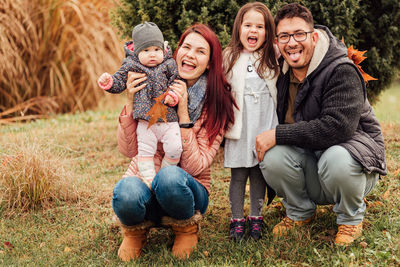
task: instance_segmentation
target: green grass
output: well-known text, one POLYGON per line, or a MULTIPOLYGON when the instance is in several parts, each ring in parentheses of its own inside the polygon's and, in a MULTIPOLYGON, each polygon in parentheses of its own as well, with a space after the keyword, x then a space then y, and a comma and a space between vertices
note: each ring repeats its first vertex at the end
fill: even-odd
MULTIPOLYGON (((75 202, 58 202, 53 208, 11 214, 0 205, 0 266, 110 266, 125 265, 116 257, 121 238, 119 230, 112 222, 111 196, 113 187, 127 168, 129 161, 117 151, 116 132, 117 118, 121 105, 121 101, 111 106, 102 106, 102 110, 70 115, 62 115, 46 120, 39 120, 31 123, 2 126, 0 130, 0 157, 7 153, 9 145, 38 140, 45 143, 51 141, 54 151, 65 156, 70 166, 64 166, 73 174, 65 178, 78 187, 80 198, 75 202), (10 248, 3 243, 8 241, 14 247, 10 248)), ((395 86, 385 92, 375 110, 379 118, 385 122, 382 124, 386 141, 388 170, 389 174, 380 181, 368 197, 368 207, 363 235, 355 244, 347 248, 337 248, 332 244, 336 231, 335 217, 330 206, 319 207, 316 219, 309 228, 295 233, 286 239, 274 241, 270 234, 273 226, 283 218, 285 212, 276 198, 271 206, 263 208, 267 234, 260 242, 231 243, 228 239, 228 230, 229 210, 228 191, 230 171, 222 167, 223 160, 221 150, 213 163, 212 194, 210 198, 210 205, 203 221, 199 246, 188 261, 175 260, 171 255, 172 233, 165 229, 155 229, 151 231, 149 241, 142 256, 138 261, 129 263, 128 266, 396 266, 400 265, 400 212, 398 203, 400 188, 400 119, 396 116, 395 105, 387 103, 386 94, 399 96, 399 87, 395 86), (390 120, 384 120, 387 113, 390 120)), ((245 206, 246 214, 250 210, 247 196, 245 206)))
POLYGON ((393 84, 389 89, 384 91, 380 96, 378 102, 374 104, 374 109, 377 116, 381 123, 396 123, 400 122, 400 81, 397 81, 397 83, 393 84))

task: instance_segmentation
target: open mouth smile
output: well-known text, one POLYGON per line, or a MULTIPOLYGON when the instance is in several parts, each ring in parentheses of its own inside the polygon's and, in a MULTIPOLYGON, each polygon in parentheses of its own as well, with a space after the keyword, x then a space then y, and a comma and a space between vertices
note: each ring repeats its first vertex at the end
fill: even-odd
POLYGON ((288 50, 286 51, 288 55, 291 60, 296 62, 297 61, 299 60, 303 52, 303 50, 301 49, 291 49, 293 50, 288 50))
POLYGON ((189 61, 185 60, 183 60, 182 63, 182 67, 183 69, 192 70, 196 68, 196 65, 193 63, 189 61))
POLYGON ((249 45, 253 45, 252 46, 257 44, 258 38, 254 36, 249 36, 251 37, 248 37, 247 41, 249 45))

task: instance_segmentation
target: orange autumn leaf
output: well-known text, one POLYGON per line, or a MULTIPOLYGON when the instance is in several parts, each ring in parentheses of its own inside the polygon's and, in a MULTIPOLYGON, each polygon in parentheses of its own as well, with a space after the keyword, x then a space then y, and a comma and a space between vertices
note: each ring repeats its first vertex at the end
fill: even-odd
POLYGON ((165 122, 167 122, 167 120, 166 116, 168 112, 166 105, 165 105, 161 102, 165 97, 168 91, 158 97, 153 100, 155 100, 155 104, 151 107, 151 109, 145 114, 150 117, 149 123, 148 124, 148 128, 155 123, 160 119, 161 119, 165 122))
POLYGON ((368 51, 360 51, 356 49, 355 50, 352 44, 347 50, 348 52, 348 56, 357 66, 363 61, 368 57, 362 56, 368 51))
MULTIPOLYGON (((352 44, 351 46, 347 48, 347 55, 349 59, 351 59, 360 71, 366 83, 371 80, 377 80, 377 79, 364 72, 359 64, 367 58, 368 57, 362 56, 368 51, 360 51, 356 49, 355 50, 352 44)), ((345 44, 343 36, 341 42, 345 44)))
POLYGON ((13 249, 14 247, 11 243, 7 241, 8 242, 3 242, 3 246, 8 249, 13 249))
POLYGON ((364 241, 363 241, 359 243, 362 248, 363 246, 364 250, 368 245, 369 244, 364 241))

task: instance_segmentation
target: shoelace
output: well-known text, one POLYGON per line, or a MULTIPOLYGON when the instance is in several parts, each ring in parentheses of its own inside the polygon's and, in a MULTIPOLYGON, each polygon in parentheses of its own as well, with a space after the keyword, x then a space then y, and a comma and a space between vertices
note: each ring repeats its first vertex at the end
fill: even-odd
POLYGON ((294 225, 294 221, 288 217, 286 217, 282 220, 282 224, 286 226, 292 226, 294 225))
POLYGON ((253 222, 251 226, 253 228, 250 230, 255 231, 260 231, 261 229, 261 223, 259 222, 253 222))
POLYGON ((351 236, 354 235, 357 229, 357 227, 352 225, 341 225, 339 228, 338 234, 347 235, 351 236))
POLYGON ((235 233, 243 233, 244 229, 245 228, 241 225, 236 225, 234 229, 235 231, 235 233))

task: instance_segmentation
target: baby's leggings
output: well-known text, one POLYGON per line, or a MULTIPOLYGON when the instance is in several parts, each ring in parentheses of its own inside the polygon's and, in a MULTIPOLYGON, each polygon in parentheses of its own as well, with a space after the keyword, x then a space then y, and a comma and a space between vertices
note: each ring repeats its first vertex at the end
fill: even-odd
POLYGON ((148 122, 140 119, 137 127, 138 151, 138 157, 153 157, 157 149, 157 145, 159 141, 163 144, 163 149, 167 158, 171 160, 179 160, 182 152, 182 145, 181 141, 180 128, 178 122, 157 123, 153 124, 149 129, 148 126, 148 122))

